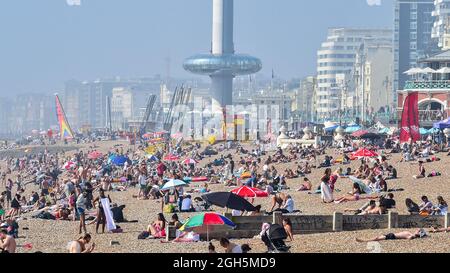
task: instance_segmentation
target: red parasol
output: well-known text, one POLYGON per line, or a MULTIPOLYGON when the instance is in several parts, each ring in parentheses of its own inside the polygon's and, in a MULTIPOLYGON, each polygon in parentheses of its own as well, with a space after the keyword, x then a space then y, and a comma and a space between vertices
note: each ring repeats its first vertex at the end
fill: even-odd
POLYGON ((259 197, 268 197, 268 193, 259 189, 246 186, 242 186, 242 187, 232 190, 231 192, 238 195, 242 197, 254 198, 259 197))

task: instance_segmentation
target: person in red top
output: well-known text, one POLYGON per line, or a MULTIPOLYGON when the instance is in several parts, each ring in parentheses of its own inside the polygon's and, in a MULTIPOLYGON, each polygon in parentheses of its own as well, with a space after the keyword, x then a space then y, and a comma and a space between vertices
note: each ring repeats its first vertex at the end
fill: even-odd
MULTIPOLYGON (((338 177, 339 179, 340 171, 341 170, 338 170, 330 176, 328 184, 329 184, 331 190, 334 192, 335 186, 335 182, 336 184, 338 177)), ((331 168, 329 172, 331 173, 331 168)))
POLYGON ((164 173, 166 169, 166 167, 163 162, 160 162, 157 167, 157 173, 160 178, 163 178, 164 173))

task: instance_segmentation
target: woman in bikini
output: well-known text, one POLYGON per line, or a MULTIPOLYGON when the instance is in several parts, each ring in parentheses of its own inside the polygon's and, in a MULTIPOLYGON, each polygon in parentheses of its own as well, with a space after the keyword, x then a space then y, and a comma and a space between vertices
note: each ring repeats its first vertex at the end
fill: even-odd
POLYGON ((159 213, 156 221, 155 221, 150 225, 148 226, 147 230, 153 238, 162 238, 166 236, 166 230, 165 232, 166 222, 167 222, 165 218, 163 213, 159 213))
POLYGON ((373 197, 369 196, 363 197, 361 196, 362 192, 362 191, 358 183, 354 183, 352 192, 351 192, 347 195, 339 198, 334 201, 337 205, 338 204, 351 201, 357 201, 365 199, 369 199, 374 200, 372 199, 376 199, 379 197, 373 197))

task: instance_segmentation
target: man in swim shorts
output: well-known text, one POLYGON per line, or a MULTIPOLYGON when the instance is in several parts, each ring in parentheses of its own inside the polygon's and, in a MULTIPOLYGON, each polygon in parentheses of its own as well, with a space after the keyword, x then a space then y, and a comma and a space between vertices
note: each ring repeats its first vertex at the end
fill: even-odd
POLYGON ((397 233, 390 233, 386 235, 379 236, 371 239, 366 239, 368 240, 356 238, 356 241, 361 243, 368 242, 380 241, 391 240, 402 240, 400 239, 407 240, 411 240, 419 238, 423 238, 428 235, 427 234, 424 229, 419 229, 414 233, 412 233, 408 231, 405 231, 397 233))

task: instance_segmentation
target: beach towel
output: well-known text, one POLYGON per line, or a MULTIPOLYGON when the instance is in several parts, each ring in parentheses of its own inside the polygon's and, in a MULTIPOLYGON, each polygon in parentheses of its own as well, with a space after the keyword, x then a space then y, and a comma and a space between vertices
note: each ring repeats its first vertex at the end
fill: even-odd
POLYGON ((110 207, 110 203, 108 198, 102 198, 101 201, 104 212, 106 218, 107 226, 107 230, 110 231, 117 229, 115 223, 113 219, 113 215, 110 207))
POLYGON ((374 192, 361 180, 353 176, 349 176, 350 180, 353 181, 353 182, 358 184, 363 192, 367 194, 373 194, 374 192))

